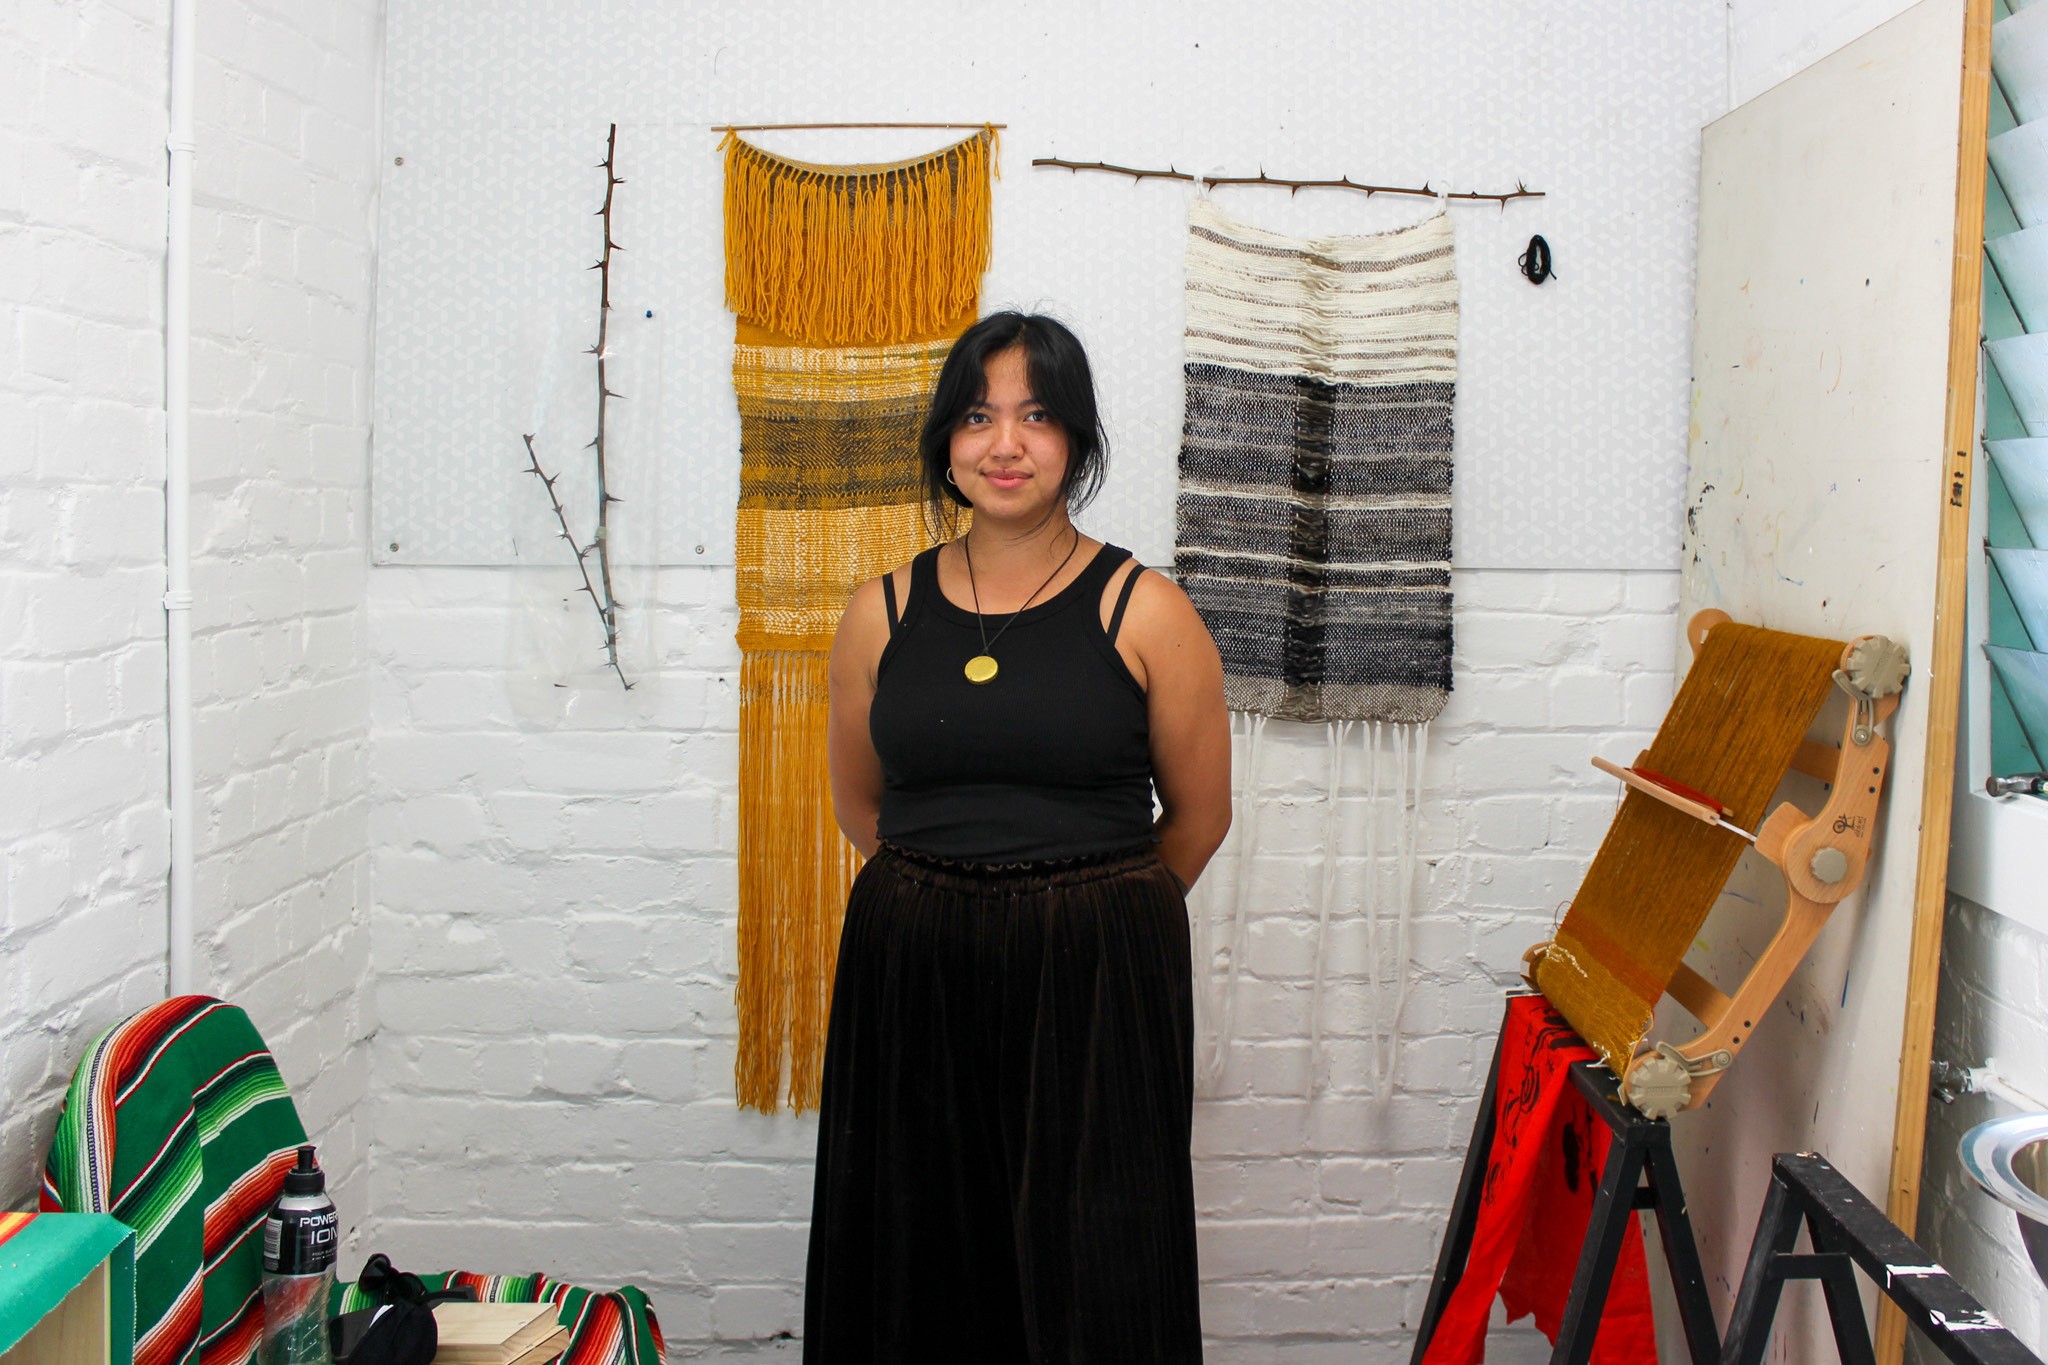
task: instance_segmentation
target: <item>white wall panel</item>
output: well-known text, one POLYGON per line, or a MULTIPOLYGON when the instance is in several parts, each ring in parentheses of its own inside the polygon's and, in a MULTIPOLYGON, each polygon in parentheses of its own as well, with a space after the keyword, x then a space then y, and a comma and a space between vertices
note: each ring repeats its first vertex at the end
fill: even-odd
MULTIPOLYGON (((1073 0, 1014 5, 925 0, 898 4, 625 5, 391 1, 373 548, 384 563, 552 564, 563 552, 518 438, 535 429, 575 508, 589 501, 580 448, 592 432, 595 218, 606 124, 620 123, 615 297, 621 430, 612 455, 629 503, 617 512, 622 554, 667 563, 730 563, 739 435, 729 380, 730 315, 724 311, 716 122, 983 119, 1007 124, 986 304, 1048 308, 1076 324, 1097 361, 1115 443, 1114 475, 1086 525, 1158 564, 1170 559, 1179 405, 1184 186, 1031 169, 1033 156, 1494 190, 1526 179, 1546 200, 1456 209, 1463 297, 1456 558, 1463 567, 1671 567, 1679 540, 1698 127, 1722 109, 1723 6, 1704 0, 1665 5, 1496 3, 1096 4, 1073 0), (1538 291, 1519 277, 1514 260, 1535 231, 1551 240, 1561 277, 1538 291)), ((1414 221, 1432 204, 1327 191, 1218 190, 1233 215, 1282 232, 1370 231, 1414 221)), ((940 145, 942 132, 762 134, 764 144, 811 161, 883 159, 940 145)))

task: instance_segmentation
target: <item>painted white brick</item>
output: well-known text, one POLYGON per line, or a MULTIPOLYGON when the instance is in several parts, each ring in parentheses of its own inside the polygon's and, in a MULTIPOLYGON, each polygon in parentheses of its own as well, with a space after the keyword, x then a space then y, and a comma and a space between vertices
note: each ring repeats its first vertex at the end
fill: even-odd
POLYGON ((1548 723, 1552 728, 1563 730, 1599 729, 1620 724, 1624 718, 1623 680, 1613 674, 1601 673, 1564 673, 1551 679, 1548 686, 1548 723))
POLYGON ((541 1077, 543 1087, 552 1094, 567 1097, 592 1097, 622 1093, 625 1087, 620 1079, 620 1047, 599 1039, 556 1037, 544 1043, 541 1077))
MULTIPOLYGON (((33 101, 7 107, 0 222, 27 220, 29 231, 0 232, 0 301, 10 318, 0 399, 10 435, 7 487, 0 489, 0 526, 29 559, 61 566, 63 573, 0 575, 0 740, 10 788, 31 794, 8 809, 8 972, 23 988, 0 992, 0 1035, 13 1039, 26 1021, 45 1031, 39 1077, 8 1087, 12 1102, 48 1106, 88 1036, 161 992, 164 876, 161 327, 167 33, 159 5, 33 0, 9 12, 34 41, 5 44, 11 69, 32 53, 35 79, 4 83, 33 101)), ((328 1163, 343 1196, 364 1184, 367 1154, 343 1116, 367 1094, 367 1024, 350 1001, 368 972, 360 877, 367 853, 361 775, 330 791, 322 744, 360 742, 367 732, 360 631, 322 666, 340 688, 305 687, 302 661, 199 640, 199 695, 232 702, 262 738, 264 766, 252 772, 228 717, 201 752, 201 921, 203 986, 251 1003, 304 1074, 299 1100, 310 1125, 336 1131, 328 1163)), ((242 407, 254 391, 233 349, 201 344, 194 375, 198 464, 209 493, 194 508, 198 618, 292 626, 305 595, 350 615, 363 608, 360 550, 341 592, 326 587, 336 569, 316 562, 313 585, 284 596, 220 570, 215 554, 238 547, 265 460, 320 391, 268 395, 279 417, 251 426, 242 407)), ((210 76, 197 91, 200 184, 214 192, 196 213, 199 254, 215 263, 195 280, 195 311, 202 329, 233 319, 227 303, 252 263, 221 227, 268 222, 295 236, 294 203, 233 198, 245 136, 260 133, 210 76)), ((367 74, 374 30, 361 24, 361 80, 322 88, 342 122, 368 127, 376 94, 367 74)), ((268 317, 250 317, 237 348, 269 357, 306 341, 288 326, 296 310, 281 296, 268 317)), ((20 1159, 30 1126, 0 1122, 0 1206, 17 1206, 36 1161, 20 1159)), ((366 254, 370 167, 353 167, 352 212, 318 227, 366 254)), ((357 283, 342 322, 358 369, 367 359, 368 286, 357 283)), ((200 47, 240 39, 245 11, 235 3, 208 12, 200 47)), ((278 547, 296 559, 319 521, 287 516, 278 547)), ((351 469, 336 461, 324 477, 360 483, 366 471, 359 418, 351 469)))
MULTIPOLYGON (((1629 579, 1645 575, 1620 575, 1596 572, 1565 572, 1535 576, 1543 585, 1542 607, 1545 612, 1558 616, 1591 618, 1607 616, 1622 608, 1629 579)), ((1668 602, 1656 610, 1668 612, 1671 606, 1668 602)), ((1667 575, 1647 575, 1651 577, 1671 577, 1667 575)))
MULTIPOLYGON (((70 734, 69 705, 63 686, 65 667, 61 662, 39 663, 24 661, 0 662, 0 745, 9 755, 48 748, 70 734)), ((7 576, 4 591, 22 592, 23 579, 7 576)))
POLYGON ((1510 671, 1528 673, 1559 665, 1576 652, 1574 623, 1553 616, 1463 613, 1456 619, 1454 666, 1461 672, 1510 671))
POLYGON ((720 1340, 742 1341, 767 1337, 802 1325, 802 1295, 786 1286, 736 1285, 713 1290, 712 1324, 720 1340))

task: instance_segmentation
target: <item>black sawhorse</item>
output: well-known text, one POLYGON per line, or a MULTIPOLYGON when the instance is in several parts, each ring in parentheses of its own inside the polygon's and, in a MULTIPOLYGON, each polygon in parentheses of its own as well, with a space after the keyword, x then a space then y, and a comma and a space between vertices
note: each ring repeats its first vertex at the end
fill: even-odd
MULTIPOLYGON (((1692 1365, 1718 1365, 1721 1349, 1671 1144, 1668 1120, 1651 1120, 1620 1102, 1616 1077, 1601 1062, 1577 1062, 1569 1068, 1570 1081, 1613 1135, 1550 1365, 1584 1365, 1588 1362, 1629 1219, 1638 1210, 1653 1211, 1678 1304, 1692 1365)), ((1499 1058, 1497 1046, 1410 1363, 1420 1365, 1448 1300, 1463 1274, 1473 1238, 1495 1130, 1499 1058)))
POLYGON ((1845 1365, 1876 1365, 1853 1268, 1859 1265, 1920 1333, 1957 1365, 2043 1365, 2040 1358, 2000 1325, 1929 1256, 1820 1155, 1782 1153, 1773 1159, 1772 1178, 1733 1312, 1723 1358, 1724 1365, 1759 1365, 1767 1345, 1782 1288, 1786 1280, 1815 1279, 1821 1281, 1840 1358, 1845 1365), (1813 1245, 1810 1254, 1793 1253, 1803 1221, 1813 1245))

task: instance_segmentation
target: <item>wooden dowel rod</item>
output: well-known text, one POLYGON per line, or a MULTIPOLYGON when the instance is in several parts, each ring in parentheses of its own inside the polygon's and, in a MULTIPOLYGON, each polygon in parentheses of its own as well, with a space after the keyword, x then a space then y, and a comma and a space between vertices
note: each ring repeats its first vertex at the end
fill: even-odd
POLYGON ((936 122, 820 122, 816 123, 775 123, 714 125, 710 131, 721 132, 780 130, 882 129, 1006 129, 1008 124, 982 122, 960 123, 936 122))
POLYGON ((1721 823, 1721 812, 1710 805, 1687 798, 1642 776, 1633 769, 1625 768, 1595 755, 1590 761, 1595 768, 1618 779, 1629 787, 1710 825, 1721 823))

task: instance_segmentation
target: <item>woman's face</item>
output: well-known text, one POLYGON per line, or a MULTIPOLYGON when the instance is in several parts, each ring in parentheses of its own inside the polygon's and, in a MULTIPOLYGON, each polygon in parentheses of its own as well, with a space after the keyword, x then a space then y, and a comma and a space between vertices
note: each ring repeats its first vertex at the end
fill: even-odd
POLYGON ((1026 356, 1021 346, 991 354, 984 366, 986 389, 979 403, 969 409, 950 439, 950 469, 959 491, 973 504, 976 518, 1035 523, 1044 519, 1052 508, 1062 503, 1069 448, 1066 435, 1032 395, 1026 356))

